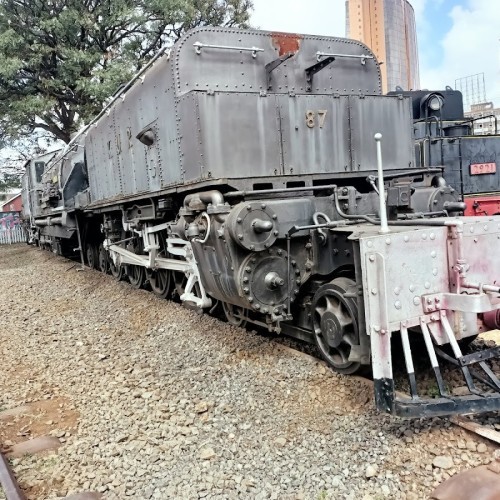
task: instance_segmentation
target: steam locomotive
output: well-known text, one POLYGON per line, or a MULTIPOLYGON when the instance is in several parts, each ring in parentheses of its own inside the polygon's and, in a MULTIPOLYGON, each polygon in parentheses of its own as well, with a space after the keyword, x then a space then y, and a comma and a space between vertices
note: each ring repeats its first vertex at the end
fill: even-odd
POLYGON ((403 91, 399 89, 388 94, 410 97, 412 101, 412 113, 414 121, 414 132, 416 159, 417 166, 443 166, 445 177, 448 183, 456 188, 466 205, 464 215, 500 215, 500 177, 497 173, 497 166, 500 160, 500 137, 496 115, 488 117, 494 122, 494 134, 474 135, 474 123, 484 118, 469 118, 465 116, 462 93, 449 87, 443 91, 403 91))
POLYGON ((122 89, 114 95, 102 112, 54 157, 31 160, 24 179, 24 202, 35 242, 62 255, 78 248, 91 267, 110 272, 118 279, 127 278, 133 287, 149 286, 160 298, 177 296, 184 305, 207 311, 219 303, 229 323, 241 326, 250 323, 314 343, 331 368, 347 375, 372 365, 377 408, 407 417, 493 410, 500 408, 499 381, 485 363, 499 356, 498 348, 465 355, 460 345, 495 324, 500 303, 500 261, 495 257, 500 237, 500 217, 458 217, 465 207, 456 189, 445 181, 442 168, 415 163, 411 99, 402 95, 382 95, 380 69, 372 52, 360 42, 338 38, 222 28, 201 28, 188 32, 169 50, 162 51, 122 89), (411 344, 423 337, 442 395, 435 399, 419 398, 411 344), (448 343, 453 349, 453 360, 462 371, 471 394, 459 397, 448 395, 436 355, 448 343), (410 388, 408 397, 397 396, 394 386, 390 336, 401 335, 410 388), (470 368, 479 361, 483 375, 470 368))

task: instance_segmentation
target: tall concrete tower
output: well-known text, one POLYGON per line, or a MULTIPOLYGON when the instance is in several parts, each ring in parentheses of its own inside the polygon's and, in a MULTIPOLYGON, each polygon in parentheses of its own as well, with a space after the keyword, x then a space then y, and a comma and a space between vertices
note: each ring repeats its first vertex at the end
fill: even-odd
POLYGON ((408 0, 346 0, 346 36, 361 41, 370 47, 376 55, 379 61, 384 63, 381 67, 384 92, 395 90, 396 86, 400 86, 405 90, 419 89, 420 85, 419 76, 419 66, 415 17, 413 8, 408 0))

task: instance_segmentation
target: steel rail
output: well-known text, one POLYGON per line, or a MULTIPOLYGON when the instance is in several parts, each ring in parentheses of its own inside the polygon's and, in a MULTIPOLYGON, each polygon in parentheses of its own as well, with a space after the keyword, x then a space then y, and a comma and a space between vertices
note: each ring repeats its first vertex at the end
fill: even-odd
POLYGON ((7 460, 4 455, 0 452, 0 483, 2 487, 5 494, 7 500, 26 500, 26 497, 20 488, 15 478, 7 460))

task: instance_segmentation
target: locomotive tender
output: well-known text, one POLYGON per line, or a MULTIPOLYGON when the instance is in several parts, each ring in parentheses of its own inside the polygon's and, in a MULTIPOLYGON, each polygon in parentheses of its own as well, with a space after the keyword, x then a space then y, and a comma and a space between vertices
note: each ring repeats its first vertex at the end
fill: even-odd
POLYGON ((403 416, 435 415, 500 408, 499 381, 483 361, 499 356, 498 348, 482 352, 483 385, 475 385, 469 367, 478 360, 477 355, 463 355, 459 342, 470 339, 494 323, 499 305, 500 260, 495 257, 500 237, 500 218, 456 218, 464 208, 456 191, 443 180, 441 168, 415 167, 410 99, 402 96, 382 96, 379 64, 368 47, 356 41, 337 38, 222 28, 201 28, 188 32, 169 51, 159 55, 109 102, 100 115, 45 167, 39 211, 31 213, 37 242, 61 253, 77 246, 86 256, 89 264, 139 287, 147 282, 159 297, 178 295, 182 303, 205 311, 220 303, 229 322, 235 325, 255 324, 315 343, 323 357, 337 371, 349 374, 372 364, 377 408, 403 416), (411 344, 417 336, 424 339, 442 397, 430 400, 418 398, 411 344), (436 356, 449 343, 471 393, 458 398, 447 394, 436 356), (391 335, 400 333, 412 394, 406 398, 396 397, 392 372, 391 335), (495 391, 482 394, 484 384, 495 391))

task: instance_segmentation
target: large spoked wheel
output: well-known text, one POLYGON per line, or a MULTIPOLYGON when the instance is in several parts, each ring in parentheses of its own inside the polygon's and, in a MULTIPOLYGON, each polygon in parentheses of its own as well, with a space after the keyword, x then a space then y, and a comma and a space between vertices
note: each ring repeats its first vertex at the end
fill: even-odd
POLYGON ((86 256, 89 267, 93 269, 97 269, 98 267, 98 253, 97 248, 95 245, 88 243, 86 249, 86 256))
POLYGON ((119 265, 119 266, 115 265, 111 258, 109 263, 110 269, 110 271, 113 277, 118 281, 120 281, 124 279, 125 274, 123 266, 119 265))
POLYGON ((101 244, 99 247, 99 253, 98 260, 99 270, 105 274, 109 272, 109 259, 108 254, 104 248, 105 247, 101 244))
POLYGON ((149 276, 149 280, 152 290, 158 297, 162 298, 166 298, 171 293, 172 289, 173 282, 172 278, 172 274, 169 270, 165 269, 157 269, 159 270, 152 271, 149 276))
POLYGON ((145 268, 143 266, 133 265, 129 265, 126 267, 128 279, 130 283, 134 288, 138 289, 144 286, 145 282, 146 276, 145 268))
POLYGON ((322 356, 335 371, 345 374, 352 374, 359 370, 362 365, 358 362, 348 361, 352 346, 359 344, 359 334, 357 321, 358 313, 356 300, 345 295, 356 290, 355 281, 345 277, 340 277, 327 284, 320 287, 315 294, 312 302, 313 330, 315 342, 322 356))
POLYGON ((244 328, 247 324, 247 320, 242 317, 245 316, 245 312, 244 308, 237 306, 228 303, 222 302, 222 306, 227 322, 235 326, 244 328))

